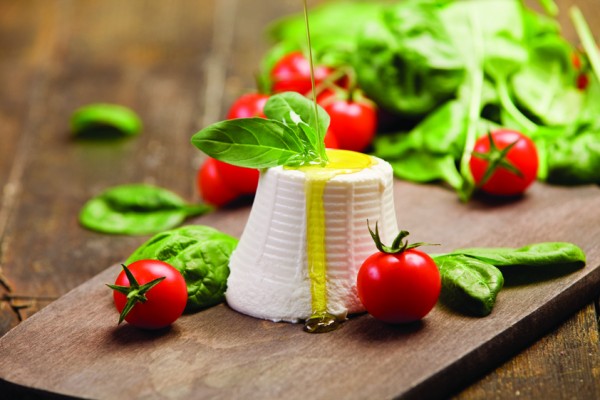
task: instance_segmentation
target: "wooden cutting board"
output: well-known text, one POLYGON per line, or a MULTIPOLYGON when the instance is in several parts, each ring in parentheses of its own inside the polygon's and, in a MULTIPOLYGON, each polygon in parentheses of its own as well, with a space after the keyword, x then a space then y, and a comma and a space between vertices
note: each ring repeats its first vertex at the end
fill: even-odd
MULTIPOLYGON (((485 319, 463 316, 439 304, 423 321, 405 326, 384 325, 368 315, 354 316, 335 332, 317 335, 305 334, 300 325, 262 321, 237 313, 223 304, 198 313, 184 316, 170 328, 159 332, 144 332, 127 325, 116 326, 117 317, 110 292, 103 284, 114 281, 120 267, 113 266, 35 314, 0 339, 0 393, 56 393, 69 396, 104 399, 125 398, 169 398, 260 399, 269 398, 316 399, 336 397, 354 399, 403 397, 407 398, 444 397, 465 386, 527 345, 600 294, 600 190, 595 186, 572 188, 535 185, 526 197, 511 201, 475 200, 466 205, 459 202, 453 193, 441 187, 395 182, 396 211, 401 228, 411 231, 410 240, 440 243, 441 247, 428 249, 436 252, 475 246, 518 246, 543 241, 569 241, 581 246, 587 254, 589 265, 577 271, 527 270, 506 277, 506 286, 500 294, 494 312, 485 319)), ((248 207, 205 216, 192 222, 214 226, 234 235, 240 234, 249 211, 248 207)))

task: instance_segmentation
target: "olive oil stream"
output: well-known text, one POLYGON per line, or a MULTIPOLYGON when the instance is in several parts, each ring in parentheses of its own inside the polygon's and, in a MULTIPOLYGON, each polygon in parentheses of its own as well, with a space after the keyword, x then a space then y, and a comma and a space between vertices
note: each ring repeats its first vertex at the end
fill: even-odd
POLYGON ((325 166, 311 165, 297 168, 305 173, 306 177, 305 187, 306 203, 306 230, 308 270, 311 286, 311 299, 312 315, 305 323, 305 330, 312 333, 319 333, 326 332, 336 329, 339 325, 337 318, 329 313, 327 307, 327 262, 326 239, 326 219, 323 199, 327 182, 339 175, 356 173, 366 168, 373 166, 374 162, 373 158, 367 155, 350 151, 328 149, 327 153, 329 160, 325 166))
MULTIPOLYGON (((327 262, 326 239, 326 219, 323 199, 327 182, 339 175, 355 173, 374 165, 373 159, 365 154, 342 150, 329 150, 327 152, 328 162, 324 165, 310 165, 297 168, 305 173, 306 177, 305 189, 306 203, 306 225, 307 257, 310 286, 312 315, 306 320, 304 329, 311 333, 321 333, 338 329, 340 321, 333 315, 328 312, 327 301, 327 262)), ((310 69, 312 92, 314 104, 315 119, 319 127, 312 49, 308 17, 307 0, 303 0, 304 6, 304 16, 306 29, 310 69)), ((318 132, 322 142, 326 132, 318 132)))

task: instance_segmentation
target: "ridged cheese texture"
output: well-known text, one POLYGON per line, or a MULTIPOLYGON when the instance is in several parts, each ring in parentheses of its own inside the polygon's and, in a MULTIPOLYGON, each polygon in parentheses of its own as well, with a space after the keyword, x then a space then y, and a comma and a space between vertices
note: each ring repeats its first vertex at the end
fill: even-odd
POLYGON ((343 319, 347 314, 365 311, 357 295, 356 279, 359 268, 365 259, 377 250, 367 228, 367 219, 372 227, 378 221, 380 234, 384 243, 391 243, 398 231, 393 198, 393 175, 391 166, 383 160, 370 156, 360 155, 370 158, 370 166, 354 172, 341 171, 325 181, 322 190, 322 207, 324 220, 307 223, 307 190, 312 183, 308 171, 275 167, 262 172, 255 198, 248 220, 237 247, 231 257, 226 299, 229 306, 237 311, 254 317, 276 321, 300 322, 313 315, 315 302, 314 296, 315 278, 310 273, 307 245, 320 223, 324 224, 325 291, 327 312, 343 319))

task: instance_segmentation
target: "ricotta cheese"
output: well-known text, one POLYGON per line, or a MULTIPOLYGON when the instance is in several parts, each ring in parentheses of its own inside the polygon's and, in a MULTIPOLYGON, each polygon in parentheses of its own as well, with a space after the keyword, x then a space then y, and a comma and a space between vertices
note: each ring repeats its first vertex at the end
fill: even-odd
MULTIPOLYGON (((384 160, 358 153, 351 153, 353 157, 367 158, 368 166, 363 168, 346 168, 344 163, 328 168, 324 176, 313 172, 324 172, 317 167, 305 170, 276 167, 262 172, 250 215, 238 245, 231 257, 226 299, 229 306, 235 310, 254 317, 276 321, 300 322, 323 310, 343 320, 347 314, 365 311, 357 295, 356 278, 362 262, 377 250, 367 228, 367 219, 373 226, 377 221, 383 242, 391 242, 398 232, 393 197, 393 175, 391 166, 384 160), (313 260, 323 259, 323 266, 313 260)), ((341 156, 346 159, 351 152, 336 151, 328 153, 331 159, 341 156)))

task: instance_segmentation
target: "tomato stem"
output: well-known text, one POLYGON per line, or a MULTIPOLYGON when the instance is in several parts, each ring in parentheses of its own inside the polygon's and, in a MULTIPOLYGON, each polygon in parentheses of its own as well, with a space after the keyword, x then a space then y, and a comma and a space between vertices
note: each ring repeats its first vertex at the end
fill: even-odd
POLYGON ((431 243, 420 242, 409 244, 408 240, 402 241, 409 235, 409 231, 401 230, 394 240, 391 246, 387 246, 382 243, 378 228, 378 224, 376 221, 375 230, 374 232, 370 227, 369 221, 367 219, 367 225, 370 233, 375 243, 377 249, 381 252, 387 254, 398 254, 411 249, 426 245, 436 245, 431 243))
POLYGON ((147 301, 146 293, 159 283, 166 278, 165 276, 157 278, 143 285, 139 284, 129 269, 123 264, 121 264, 129 281, 129 286, 125 286, 105 284, 110 288, 124 294, 127 298, 127 302, 120 314, 118 324, 121 324, 125 318, 138 302, 143 303, 147 301))
POLYGON ((477 152, 473 152, 472 156, 482 159, 488 162, 488 164, 483 176, 479 183, 477 184, 477 188, 481 188, 490 179, 497 169, 501 168, 509 171, 522 178, 524 173, 506 158, 511 149, 517 144, 520 139, 518 139, 511 143, 501 150, 497 146, 490 131, 487 133, 490 146, 488 151, 484 153, 477 152))

